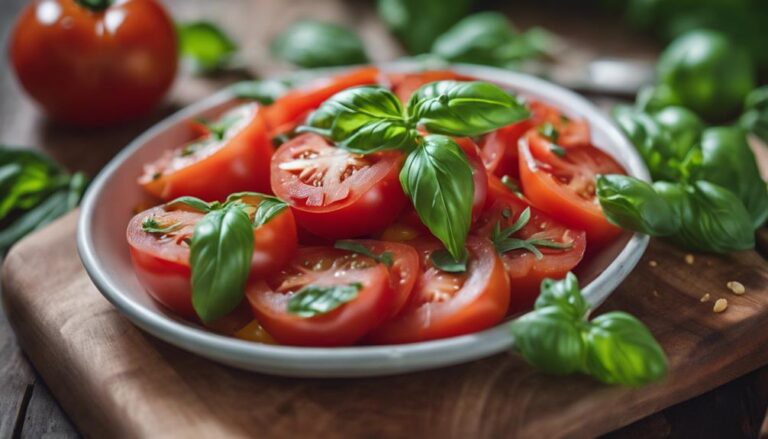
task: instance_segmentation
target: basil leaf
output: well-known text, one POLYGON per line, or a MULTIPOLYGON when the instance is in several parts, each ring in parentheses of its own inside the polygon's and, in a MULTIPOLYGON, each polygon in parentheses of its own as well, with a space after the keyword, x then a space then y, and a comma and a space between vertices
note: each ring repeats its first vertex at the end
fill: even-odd
POLYGON ((201 212, 208 212, 212 210, 216 204, 210 204, 198 198, 190 196, 183 196, 175 199, 165 204, 167 208, 175 208, 185 206, 201 212))
POLYGON ((441 249, 432 252, 430 255, 430 260, 435 267, 442 271, 452 273, 458 273, 465 272, 467 268, 468 256, 466 250, 463 254, 461 258, 457 259, 452 256, 447 250, 441 249))
POLYGON ((308 68, 337 66, 366 63, 368 59, 361 40, 355 33, 343 26, 311 20, 301 20, 293 24, 280 33, 272 42, 271 47, 272 54, 276 57, 301 67, 308 68))
POLYGON ((322 104, 307 120, 307 125, 299 128, 300 132, 310 131, 319 134, 336 142, 336 146, 358 153, 364 154, 389 149, 399 149, 409 147, 415 143, 416 131, 406 123, 403 114, 403 109, 399 99, 390 91, 380 87, 364 86, 345 90, 336 94, 322 104))
POLYGON ((577 278, 573 273, 569 272, 563 280, 556 280, 547 278, 542 281, 540 287, 540 294, 535 302, 534 309, 540 309, 548 307, 555 306, 565 311, 575 319, 580 320, 585 318, 589 310, 589 308, 581 293, 577 278))
POLYGON ((758 136, 763 142, 768 143, 768 86, 764 86, 755 89, 746 96, 745 103, 745 108, 739 122, 742 127, 758 136))
POLYGON ((719 127, 706 129, 702 135, 701 148, 701 166, 694 172, 695 178, 711 182, 730 190, 739 197, 751 216, 753 229, 760 227, 768 217, 768 189, 760 174, 754 155, 743 130, 737 127, 719 127))
POLYGON ((54 191, 67 185, 70 178, 57 165, 41 154, 33 151, 0 147, 0 221, 14 212, 27 210, 37 205, 54 191))
POLYGON ((285 210, 288 206, 288 204, 276 197, 264 196, 258 206, 254 216, 253 223, 254 227, 259 227, 267 223, 285 210))
POLYGON ((408 104, 407 111, 410 119, 422 125, 431 133, 458 136, 474 136, 486 133, 529 117, 529 112, 517 98, 497 86, 487 82, 438 81, 420 87, 412 96, 408 104))
POLYGON ((8 226, 0 230, 0 253, 4 253, 16 242, 28 234, 43 227, 59 217, 69 211, 68 202, 69 194, 67 190, 58 190, 48 196, 37 205, 23 213, 12 221, 8 226))
POLYGON ((586 356, 585 367, 589 374, 601 381, 610 384, 620 384, 636 386, 658 380, 666 374, 668 367, 664 352, 648 329, 638 320, 629 314, 622 312, 609 312, 593 319, 585 336, 586 346, 586 356))
POLYGON ((658 194, 650 184, 635 178, 623 175, 598 175, 596 179, 596 194, 606 218, 612 223, 624 229, 647 234, 653 236, 667 236, 676 233, 680 228, 680 219, 674 212, 667 199, 658 194))
POLYGON ((327 286, 317 285, 306 285, 290 298, 287 305, 287 311, 292 314, 307 318, 312 317, 330 312, 344 304, 353 300, 358 296, 359 292, 362 288, 362 284, 358 283, 352 283, 345 285, 331 285, 327 286))
POLYGON ((680 99, 674 93, 671 87, 665 84, 658 84, 651 86, 646 86, 640 89, 636 98, 635 107, 642 112, 656 112, 670 106, 677 106, 681 105, 680 99))
POLYGON ((381 18, 390 29, 405 45, 410 54, 418 54, 428 52, 436 38, 468 13, 473 0, 378 0, 378 11, 381 18))
POLYGON ((454 140, 445 136, 431 135, 425 137, 424 143, 409 154, 400 173, 400 179, 403 190, 411 200, 422 222, 434 236, 441 240, 454 259, 462 259, 465 251, 464 246, 470 226, 474 187, 471 168, 464 153, 454 140))
POLYGON ((155 234, 167 234, 179 229, 182 226, 181 223, 176 222, 168 224, 163 224, 159 223, 153 215, 145 217, 145 218, 142 222, 142 230, 145 232, 155 234))
POLYGON ((237 49, 235 42, 216 25, 205 21, 177 24, 177 32, 179 40, 179 51, 182 58, 189 61, 195 70, 203 72, 213 71, 225 67, 231 60, 237 49))
POLYGON ((393 256, 391 252, 385 251, 378 255, 359 242, 351 240, 339 240, 334 243, 334 248, 348 251, 366 256, 390 267, 393 265, 393 256))
POLYGON ((694 149, 699 142, 704 126, 703 121, 693 112, 686 108, 678 106, 670 106, 659 111, 653 114, 653 119, 658 123, 661 128, 669 133, 670 143, 667 148, 670 156, 682 160, 694 149))
POLYGON ((254 245, 253 229, 249 218, 240 205, 230 205, 220 209, 210 211, 196 224, 190 246, 190 257, 192 293, 192 303, 196 312, 203 322, 210 322, 222 317, 234 309, 243 299, 245 284, 249 276, 254 245))
POLYGON ((254 100, 264 105, 270 105, 289 90, 289 85, 287 81, 279 80, 256 80, 252 81, 245 81, 239 82, 231 86, 231 89, 236 98, 254 100))
POLYGON ((723 187, 704 181, 698 181, 692 185, 676 184, 665 182, 658 182, 653 185, 656 192, 666 199, 681 222, 680 230, 670 238, 683 247, 693 250, 725 253, 753 248, 755 244, 751 217, 737 196, 723 187))
POLYGON ((516 348, 529 364, 546 373, 561 375, 573 373, 581 370, 586 350, 579 325, 570 313, 557 306, 546 306, 535 310, 513 321, 510 326, 516 348))

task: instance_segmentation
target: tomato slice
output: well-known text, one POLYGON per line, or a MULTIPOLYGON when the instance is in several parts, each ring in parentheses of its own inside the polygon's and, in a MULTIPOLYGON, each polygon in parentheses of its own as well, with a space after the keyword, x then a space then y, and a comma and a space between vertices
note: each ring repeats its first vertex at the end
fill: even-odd
POLYGON ((488 176, 480 155, 480 150, 473 140, 467 137, 460 137, 455 139, 457 143, 465 153, 468 161, 472 169, 472 173, 474 189, 472 213, 472 220, 475 221, 482 212, 485 204, 488 190, 488 176))
POLYGON ((303 346, 340 346, 353 344, 391 315, 396 297, 391 288, 390 275, 386 266, 369 257, 327 247, 306 247, 299 249, 294 257, 284 268, 266 279, 255 283, 248 289, 246 296, 258 321, 279 343, 303 346), (324 314, 306 317, 288 313, 287 306, 292 296, 307 285, 324 286, 351 285, 360 284, 357 297, 324 314))
POLYGON ((530 130, 519 145, 520 157, 520 173, 523 192, 533 205, 569 227, 585 230, 590 245, 602 246, 620 234, 621 229, 609 223, 603 213, 595 194, 595 177, 599 174, 625 174, 624 170, 612 157, 592 146, 569 147, 561 158, 554 151, 550 141, 535 130, 530 130))
POLYGON ((197 197, 209 201, 225 199, 230 193, 242 191, 270 192, 269 179, 269 161, 273 151, 272 143, 268 135, 262 107, 255 104, 248 104, 236 108, 224 114, 220 121, 227 121, 227 129, 222 133, 204 132, 198 125, 191 129, 199 137, 182 147, 168 151, 155 161, 145 165, 143 174, 139 179, 139 183, 149 193, 163 200, 170 200, 184 195, 197 197))
POLYGON ((530 309, 539 293, 541 281, 545 278, 561 279, 582 260, 586 249, 586 232, 565 226, 505 188, 494 176, 491 185, 495 194, 495 200, 489 209, 484 212, 472 233, 484 237, 491 238, 497 223, 501 230, 514 224, 526 208, 530 208, 530 218, 527 224, 517 232, 512 234, 511 238, 526 240, 545 240, 569 247, 561 249, 537 246, 542 256, 539 260, 534 253, 523 249, 509 251, 501 255, 511 286, 511 302, 509 311, 513 313, 530 309))
POLYGON ((406 204, 407 199, 401 188, 398 175, 403 158, 400 152, 386 152, 364 155, 353 154, 346 150, 332 146, 319 135, 309 133, 301 135, 282 145, 272 157, 271 172, 272 190, 281 198, 291 204, 298 223, 310 233, 330 239, 353 237, 371 234, 384 228, 394 220, 406 204))
MULTIPOLYGON (((188 239, 192 236, 195 225, 205 214, 183 208, 169 209, 164 206, 158 206, 138 214, 130 220, 127 230, 127 239, 133 264, 138 279, 152 297, 171 310, 186 318, 196 320, 196 314, 192 306, 191 293, 188 239), (152 218, 163 226, 174 226, 172 230, 163 234, 145 232, 141 224, 148 218, 152 218)), ((296 225, 291 210, 285 209, 265 224, 254 229, 254 252, 252 257, 250 279, 257 279, 272 273, 280 268, 291 258, 297 247, 296 225)), ((261 200, 253 197, 247 197, 242 200, 251 207, 247 210, 252 216, 261 200)))
POLYGON ((463 273, 449 273, 441 271, 432 265, 430 255, 435 251, 444 248, 437 240, 423 240, 412 243, 421 255, 421 270, 410 298, 404 309, 394 318, 373 331, 367 339, 376 344, 397 344, 423 341, 461 335, 471 333, 492 327, 505 318, 510 301, 510 289, 504 267, 491 242, 484 238, 470 236, 467 240, 469 255, 467 271, 463 273))
POLYGON ((311 82, 305 86, 290 91, 278 99, 266 109, 265 116, 269 125, 271 136, 291 131, 297 125, 302 122, 308 113, 318 107, 326 100, 337 93, 351 87, 378 83, 380 74, 379 69, 372 67, 364 67, 331 77, 327 77, 311 82))
POLYGON ((470 81, 472 78, 458 74, 452 71, 435 70, 415 73, 392 73, 387 76, 393 91, 403 103, 407 103, 413 93, 423 85, 433 82, 447 80, 470 81))
POLYGON ((534 127, 539 127, 546 123, 550 123, 558 132, 558 145, 565 148, 580 146, 587 146, 591 144, 591 137, 589 125, 585 120, 570 118, 566 116, 557 108, 539 101, 532 101, 528 104, 531 111, 531 122, 534 127))

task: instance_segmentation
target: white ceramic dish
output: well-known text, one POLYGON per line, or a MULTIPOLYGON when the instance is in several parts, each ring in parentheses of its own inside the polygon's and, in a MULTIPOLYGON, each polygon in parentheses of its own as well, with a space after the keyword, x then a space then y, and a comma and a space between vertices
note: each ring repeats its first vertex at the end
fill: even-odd
MULTIPOLYGON (((132 215, 132 208, 145 198, 135 181, 144 163, 157 157, 162 150, 174 147, 187 140, 189 135, 185 121, 203 115, 214 116, 233 104, 230 91, 224 90, 173 115, 138 137, 108 164, 92 183, 82 204, 77 237, 80 256, 89 275, 99 290, 115 307, 135 324, 152 335, 181 348, 219 362, 243 369, 278 375, 313 377, 344 377, 386 375, 450 365, 485 357, 509 349, 513 343, 505 324, 478 333, 435 341, 393 346, 369 346, 334 348, 308 348, 263 345, 218 335, 172 315, 151 299, 138 282, 133 272, 125 239, 125 228, 132 215)), ((587 100, 577 94, 535 77, 493 68, 465 65, 452 67, 459 73, 494 82, 528 96, 555 104, 567 114, 588 119, 594 143, 612 155, 625 167, 629 174, 644 180, 649 180, 648 171, 635 150, 615 126, 587 100)), ((645 250, 648 240, 645 236, 627 234, 579 269, 579 275, 587 301, 593 306, 602 303, 635 266, 645 250)), ((415 66, 405 63, 382 64, 381 69, 391 71, 413 70, 415 66)))

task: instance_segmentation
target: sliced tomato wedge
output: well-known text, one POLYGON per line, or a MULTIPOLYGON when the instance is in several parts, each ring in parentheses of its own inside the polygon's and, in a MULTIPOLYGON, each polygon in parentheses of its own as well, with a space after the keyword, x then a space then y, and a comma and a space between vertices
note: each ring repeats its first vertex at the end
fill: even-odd
POLYGON ((436 240, 422 240, 412 243, 421 255, 421 270, 410 298, 404 309, 395 317, 374 330, 367 339, 376 344, 401 344, 456 336, 471 333, 492 327, 505 318, 510 301, 510 290, 503 264, 490 241, 484 238, 470 236, 466 243, 469 256, 467 271, 463 273, 449 273, 440 270, 433 265, 430 257, 433 252, 444 247, 436 240))
POLYGON ((374 67, 359 68, 338 75, 313 81, 302 87, 290 91, 278 99, 266 109, 266 117, 270 130, 271 136, 291 131, 296 126, 304 120, 308 113, 320 106, 323 102, 335 94, 348 88, 356 86, 375 84, 379 82, 380 70, 374 67))
POLYGON ((263 280, 256 282, 248 288, 246 295, 256 318, 267 331, 281 344, 305 346, 341 346, 353 344, 391 315, 397 295, 392 290, 389 271, 386 266, 369 257, 329 247, 307 247, 299 249, 294 257, 284 268, 263 280), (326 313, 308 317, 290 313, 288 307, 289 300, 303 288, 311 285, 325 287, 359 285, 357 296, 350 301, 342 304, 326 313))
POLYGON ((519 145, 520 157, 520 173, 523 192, 533 205, 569 227, 585 230, 589 245, 602 246, 620 234, 622 229, 609 223, 603 213, 595 194, 595 179, 597 174, 625 174, 624 170, 612 157, 591 145, 568 148, 562 157, 556 153, 551 141, 535 130, 530 130, 519 145))
POLYGON ((480 141, 481 156, 485 167, 487 171, 500 177, 507 175, 514 178, 518 178, 519 170, 517 144, 521 136, 534 125, 530 120, 524 120, 499 129, 482 137, 480 141))
POLYGON ((558 145, 564 148, 568 148, 578 146, 587 146, 591 144, 591 137, 589 125, 585 120, 570 118, 564 114, 557 108, 539 101, 532 101, 528 104, 532 114, 531 120, 533 127, 540 127, 549 122, 558 133, 558 145))
POLYGON ((502 230, 513 225, 526 209, 530 209, 530 218, 525 226, 510 236, 510 238, 524 240, 532 243, 544 241, 544 245, 535 245, 541 254, 541 259, 529 250, 519 249, 508 251, 501 255, 510 282, 511 296, 510 312, 514 313, 530 309, 539 294, 541 281, 545 278, 560 279, 580 263, 586 250, 586 232, 565 226, 531 205, 523 199, 505 188, 497 178, 491 177, 491 185, 495 200, 489 209, 484 212, 472 233, 491 239, 496 228, 502 230))
POLYGON ((397 314, 403 307, 406 303, 413 289, 419 270, 420 262, 418 253, 412 246, 398 243, 372 240, 356 240, 362 245, 375 254, 380 255, 387 255, 392 262, 389 267, 391 287, 395 294, 395 298, 391 315, 397 314))
POLYGON ((402 154, 398 152, 386 152, 364 155, 353 154, 346 150, 334 147, 319 135, 309 133, 301 135, 282 145, 272 157, 271 174, 272 189, 278 196, 291 204, 298 223, 308 231, 318 236, 333 239, 368 235, 381 230, 394 221, 408 201, 399 183, 399 170, 403 160, 402 154))
MULTIPOLYGON (((164 206, 158 206, 138 214, 130 220, 127 230, 127 240, 136 275, 140 282, 153 298, 171 310, 186 318, 196 320, 196 314, 192 306, 188 241, 192 235, 196 224, 205 214, 184 208, 169 209, 164 206), (144 231, 142 225, 149 217, 162 226, 171 228, 167 233, 150 233, 144 231)), ((281 268, 293 255, 297 247, 296 226, 291 209, 285 209, 265 224, 254 229, 254 251, 251 264, 250 278, 256 280, 281 268)), ((248 212, 252 216, 261 200, 253 197, 245 197, 242 202, 249 204, 248 212)))
POLYGON ((198 124, 192 126, 191 130, 197 137, 182 147, 164 152, 160 158, 145 165, 143 174, 138 181, 148 193, 166 201, 185 195, 198 197, 207 201, 224 200, 231 192, 248 191, 267 193, 271 191, 269 183, 269 161, 274 149, 268 135, 262 107, 256 104, 248 104, 236 108, 222 115, 219 122, 223 128, 218 132, 212 132, 198 124))
POLYGON ((393 91, 400 99, 402 103, 407 103, 411 96, 417 89, 426 84, 433 82, 445 80, 470 81, 472 78, 458 74, 452 71, 434 70, 415 73, 392 73, 386 76, 393 91))

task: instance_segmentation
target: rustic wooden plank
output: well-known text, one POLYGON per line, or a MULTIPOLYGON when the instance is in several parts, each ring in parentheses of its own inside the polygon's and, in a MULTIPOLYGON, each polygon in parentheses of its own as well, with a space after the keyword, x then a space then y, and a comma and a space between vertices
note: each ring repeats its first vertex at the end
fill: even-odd
POLYGON ((79 436, 75 428, 66 416, 62 416, 62 411, 58 404, 42 381, 39 381, 34 387, 29 402, 20 435, 21 439, 35 439, 45 437, 70 438, 79 436))

